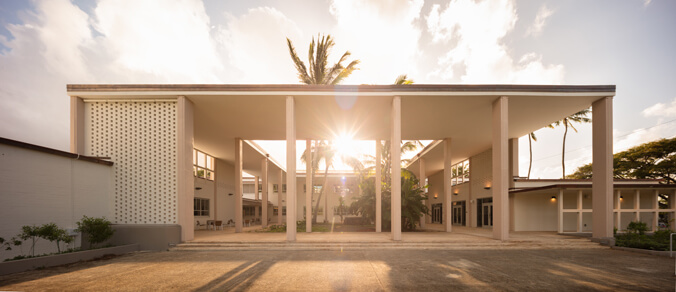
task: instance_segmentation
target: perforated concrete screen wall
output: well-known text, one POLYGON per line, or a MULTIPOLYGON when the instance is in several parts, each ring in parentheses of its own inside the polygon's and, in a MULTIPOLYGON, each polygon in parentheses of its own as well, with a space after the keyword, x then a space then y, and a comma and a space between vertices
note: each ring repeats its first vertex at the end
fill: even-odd
POLYGON ((140 102, 86 102, 84 110, 85 114, 85 155, 104 157, 110 157, 114 163, 114 217, 110 220, 117 224, 177 224, 177 153, 176 102, 138 101, 140 102))

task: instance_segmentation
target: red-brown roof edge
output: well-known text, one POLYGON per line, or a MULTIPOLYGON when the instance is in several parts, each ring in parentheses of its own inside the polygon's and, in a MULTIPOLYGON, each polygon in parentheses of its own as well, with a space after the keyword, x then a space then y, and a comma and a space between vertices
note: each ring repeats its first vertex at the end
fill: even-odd
POLYGON ((0 137, 0 143, 21 148, 28 149, 50 154, 91 162, 111 166, 114 164, 113 162, 100 159, 93 157, 85 156, 59 150, 55 149, 19 141, 0 137))
POLYGON ((397 91, 401 92, 418 91, 480 92, 559 92, 563 93, 570 92, 616 92, 616 85, 527 85, 505 84, 422 84, 400 85, 314 85, 292 84, 67 84, 67 92, 78 91, 92 92, 103 91, 304 91, 371 92, 386 92, 397 91))

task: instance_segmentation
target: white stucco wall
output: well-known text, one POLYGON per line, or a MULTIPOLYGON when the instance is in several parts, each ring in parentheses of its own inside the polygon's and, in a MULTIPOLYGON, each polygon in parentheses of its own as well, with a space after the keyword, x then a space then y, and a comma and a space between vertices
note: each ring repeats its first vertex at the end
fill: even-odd
POLYGON ((514 213, 513 211, 514 225, 514 231, 557 231, 557 213, 557 202, 551 200, 551 194, 541 194, 519 193, 514 195, 513 199, 514 213))
POLYGON ((476 211, 477 205, 477 199, 484 198, 488 198, 492 197, 492 191, 489 189, 485 189, 485 187, 492 186, 492 150, 489 149, 474 156, 470 157, 470 177, 471 199, 473 203, 467 205, 471 210, 471 216, 468 217, 468 221, 471 227, 476 227, 477 225, 476 211))
MULTIPOLYGON (((112 180, 113 170, 112 166, 85 161, 13 146, 0 144, 0 223, 0 237, 8 239, 19 234, 23 225, 40 225, 53 222, 62 228, 69 229, 77 228, 76 223, 85 215, 89 217, 105 217, 110 220, 112 213, 112 195, 113 189, 112 180)), ((26 241, 21 248, 0 252, 0 260, 22 254, 27 255, 31 246, 26 241)), ((37 244, 35 254, 57 252, 56 244, 41 239, 37 244)), ((70 247, 79 246, 79 235, 70 247)))

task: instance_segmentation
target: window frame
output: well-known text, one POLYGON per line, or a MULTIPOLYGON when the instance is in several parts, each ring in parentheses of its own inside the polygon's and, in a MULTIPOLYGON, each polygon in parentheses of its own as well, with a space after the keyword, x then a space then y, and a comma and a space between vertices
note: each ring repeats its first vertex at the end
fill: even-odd
POLYGON ((205 217, 209 217, 210 215, 210 199, 206 198, 195 197, 193 202, 194 202, 193 208, 194 212, 194 216, 205 217))

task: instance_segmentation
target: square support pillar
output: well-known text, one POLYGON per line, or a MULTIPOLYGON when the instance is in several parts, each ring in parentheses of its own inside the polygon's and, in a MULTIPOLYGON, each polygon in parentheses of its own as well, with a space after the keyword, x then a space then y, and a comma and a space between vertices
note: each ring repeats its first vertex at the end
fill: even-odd
POLYGON ((234 179, 235 187, 235 233, 241 233, 243 229, 243 185, 242 181, 243 175, 243 152, 242 148, 243 146, 242 139, 238 138, 235 138, 235 181, 234 179))
MULTIPOLYGON (((426 168, 425 159, 421 157, 418 161, 419 161, 419 185, 422 189, 423 188, 425 187, 426 175, 426 168)), ((419 222, 420 228, 425 228, 426 219, 426 215, 424 213, 419 222)), ((426 205, 428 201, 424 200, 423 199, 423 204, 426 205)))
POLYGON ((519 145, 518 138, 511 138, 508 143, 509 151, 509 179, 509 188, 515 188, 515 182, 514 178, 519 176, 519 157, 518 153, 519 149, 519 145))
POLYGON ((376 232, 382 232, 382 177, 381 172, 382 150, 383 144, 382 146, 381 140, 375 140, 376 144, 375 173, 375 188, 376 196, 375 200, 376 202, 375 206, 376 210, 375 211, 376 215, 375 216, 376 232))
POLYGON ((70 112, 70 152, 84 155, 84 103, 82 99, 78 97, 71 97, 70 112))
POLYGON ((604 97, 592 103, 592 112, 593 116, 592 125, 593 140, 592 167, 592 198, 593 216, 592 237, 598 239, 609 238, 613 237, 612 201, 613 195, 613 127, 612 97, 604 97))
POLYGON ((622 195, 621 190, 617 190, 614 199, 615 199, 615 203, 616 209, 615 207, 616 212, 612 213, 615 217, 614 223, 614 227, 618 229, 616 230, 621 230, 621 219, 622 199, 622 195))
MULTIPOLYGON (((634 203, 635 215, 635 221, 640 221, 640 191, 641 190, 637 189, 635 191, 634 203)), ((653 229, 652 229, 653 231, 655 230, 653 229)))
POLYGON ((577 223, 577 233, 582 232, 583 228, 583 211, 582 213, 583 206, 583 190, 579 190, 578 192, 577 201, 577 209, 578 211, 577 216, 578 214, 577 223))
POLYGON ((444 148, 443 147, 444 159, 443 164, 444 190, 443 211, 442 220, 445 224, 445 232, 452 232, 452 185, 452 173, 451 169, 452 165, 451 154, 451 138, 445 138, 443 142, 444 148))
POLYGON ((262 175, 261 173, 262 185, 262 195, 261 193, 262 199, 261 224, 263 228, 267 227, 268 219, 268 199, 269 201, 268 192, 268 158, 266 157, 262 159, 261 165, 261 169, 262 175))
POLYGON ((493 213, 493 239, 506 240, 509 238, 509 191, 508 193, 509 184, 508 141, 509 137, 508 128, 508 97, 502 96, 492 103, 492 181, 493 213))
MULTIPOLYGON (((287 174, 286 181, 287 189, 286 204, 287 208, 286 217, 286 229, 287 241, 292 242, 296 240, 296 206, 297 208, 296 199, 296 135, 295 112, 295 99, 291 96, 286 96, 286 134, 287 174)), ((281 183, 279 187, 280 195, 283 190, 283 186, 281 183)))
POLYGON ((283 220, 282 221, 283 211, 283 194, 282 190, 283 186, 283 171, 281 168, 278 174, 278 194, 277 198, 278 212, 278 225, 281 225, 283 220))
POLYGON ((254 179, 254 194, 255 194, 254 198, 255 200, 259 200, 260 199, 259 194, 259 181, 260 177, 259 176, 255 176, 254 179))
POLYGON ((184 96, 178 96, 177 101, 177 189, 178 224, 181 226, 181 241, 183 242, 194 239, 194 191, 193 159, 194 139, 194 115, 193 113, 194 107, 191 101, 184 96))
POLYGON ((558 225, 558 229, 557 229, 559 234, 563 233, 563 213, 563 189, 560 189, 557 198, 557 215, 558 213, 557 219, 558 225))
POLYGON ((305 203, 306 208, 305 212, 306 230, 307 234, 312 232, 312 204, 313 194, 314 190, 313 185, 312 152, 312 140, 306 140, 306 155, 305 159, 306 163, 306 183, 305 194, 306 198, 305 203))
POLYGON ((402 237, 401 232, 401 97, 397 96, 394 96, 392 106, 392 127, 391 152, 391 221, 392 239, 395 241, 400 241, 402 237))

